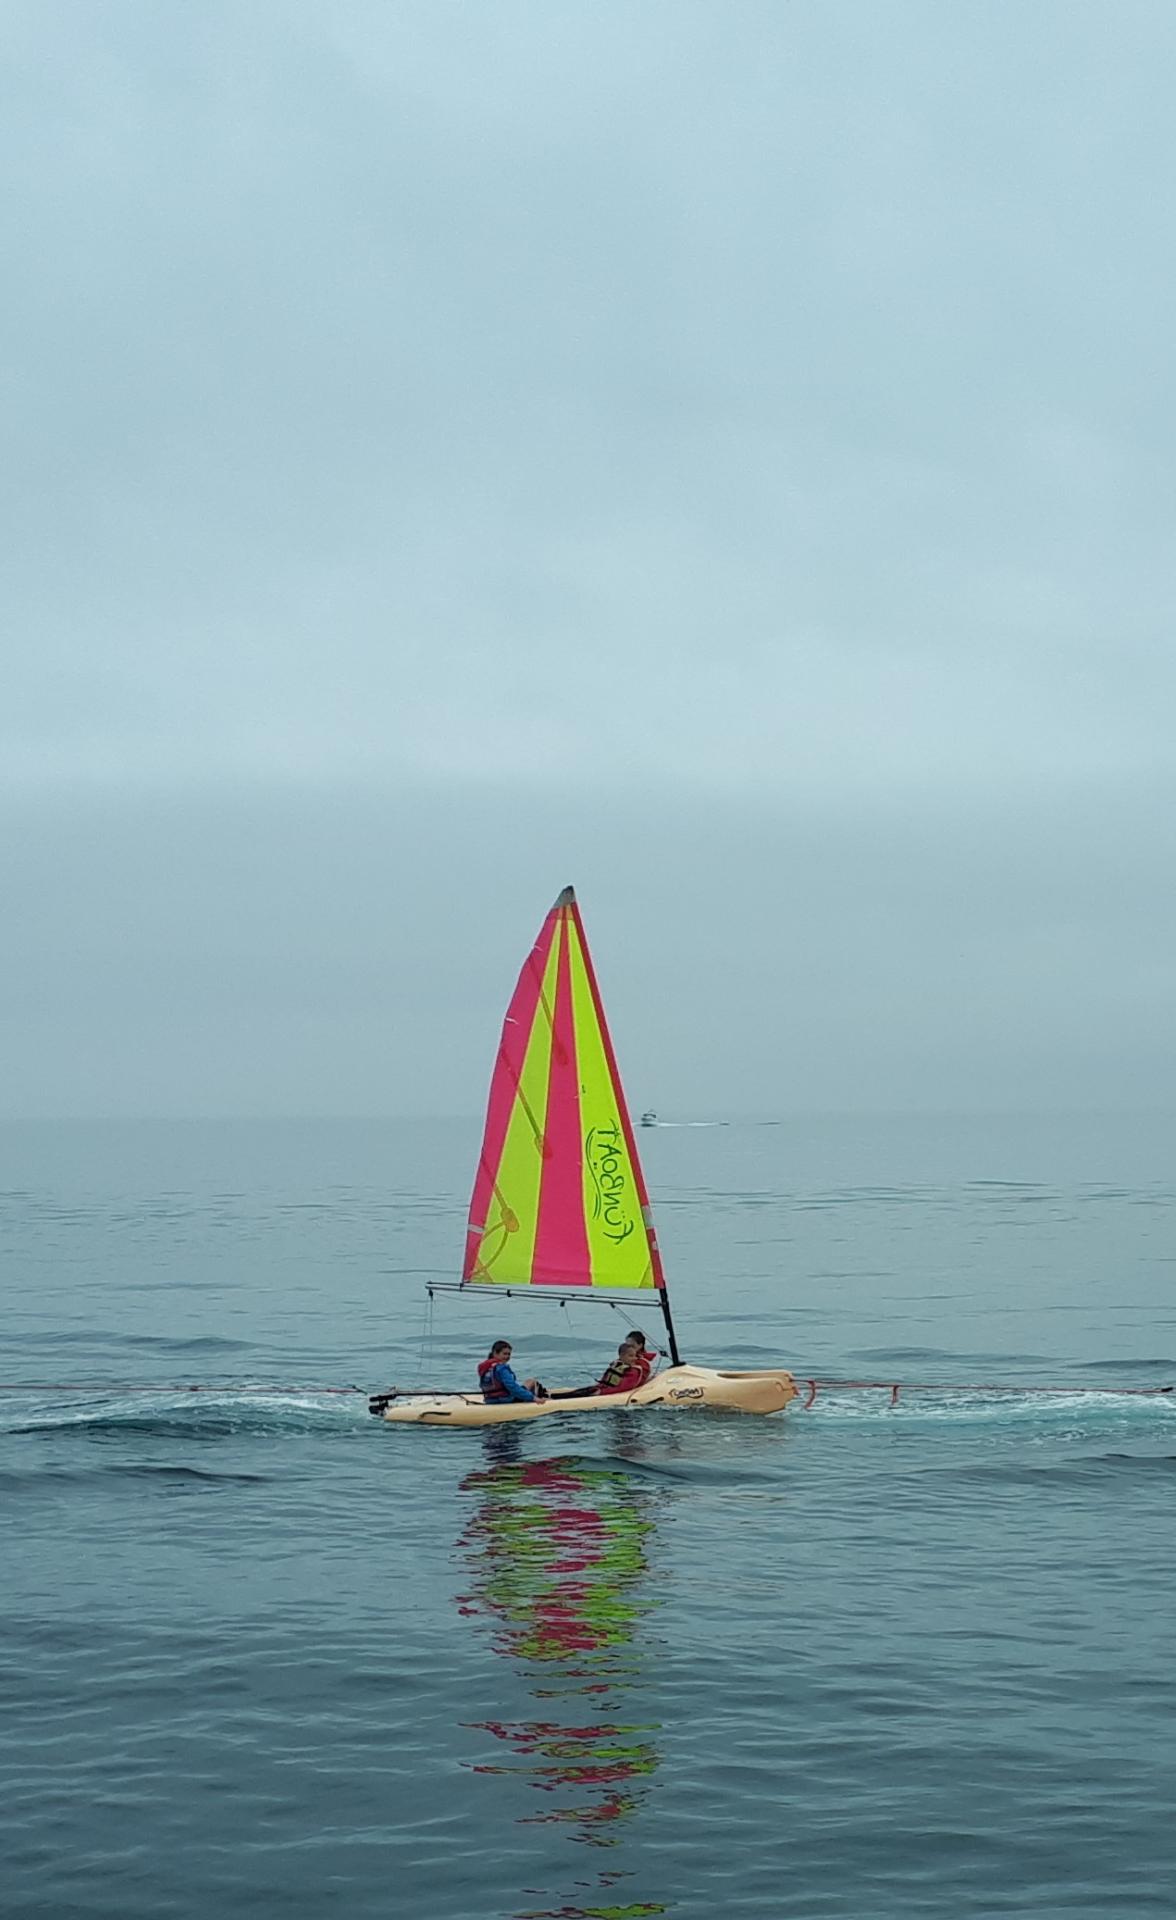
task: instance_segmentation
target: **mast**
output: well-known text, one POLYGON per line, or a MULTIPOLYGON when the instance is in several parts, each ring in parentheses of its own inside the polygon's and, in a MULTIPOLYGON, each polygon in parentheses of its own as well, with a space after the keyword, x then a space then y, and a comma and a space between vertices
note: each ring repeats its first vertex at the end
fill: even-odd
POLYGON ((668 1339, 671 1365, 676 1367, 681 1364, 670 1308, 668 1289, 664 1281, 659 1291, 662 1311, 665 1323, 668 1339))

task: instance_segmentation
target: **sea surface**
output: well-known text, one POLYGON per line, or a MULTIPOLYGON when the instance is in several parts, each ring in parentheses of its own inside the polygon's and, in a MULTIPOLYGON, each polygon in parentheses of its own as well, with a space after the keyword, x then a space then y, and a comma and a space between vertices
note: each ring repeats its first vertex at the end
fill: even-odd
POLYGON ((477 1122, 52 1124, 0 1127, 0 1531, 0 1908, 5 1920, 395 1920, 634 1920, 635 1916, 906 1920, 914 1917, 1171 1915, 1176 1908, 1176 1397, 1113 1392, 1176 1381, 1176 1120, 984 1117, 660 1126, 641 1135, 685 1355, 708 1363, 789 1364, 806 1380, 877 1380, 768 1420, 684 1412, 600 1413, 491 1433, 387 1427, 366 1412, 369 1387, 467 1384, 491 1336, 510 1334, 520 1370, 556 1382, 598 1367, 626 1327, 606 1306, 427 1299, 425 1280, 453 1276, 478 1136, 477 1122))

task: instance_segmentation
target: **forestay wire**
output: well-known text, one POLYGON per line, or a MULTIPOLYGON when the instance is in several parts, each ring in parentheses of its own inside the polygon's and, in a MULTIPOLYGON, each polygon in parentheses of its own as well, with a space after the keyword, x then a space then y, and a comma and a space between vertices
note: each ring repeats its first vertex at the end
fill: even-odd
POLYGON ((423 1314, 420 1340, 418 1352, 416 1376, 418 1383, 424 1378, 426 1355, 431 1347, 434 1329, 434 1297, 431 1287, 428 1291, 423 1314))

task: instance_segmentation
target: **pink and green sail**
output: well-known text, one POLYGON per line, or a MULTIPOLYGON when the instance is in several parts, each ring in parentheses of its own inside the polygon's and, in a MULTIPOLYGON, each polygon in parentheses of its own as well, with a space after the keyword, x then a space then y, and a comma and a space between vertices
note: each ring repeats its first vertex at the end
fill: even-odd
POLYGON ((664 1278, 634 1136, 577 904, 568 887, 551 910, 523 967, 507 1012, 492 1078, 484 1136, 470 1210, 462 1285, 602 1289, 612 1292, 664 1288, 664 1278))

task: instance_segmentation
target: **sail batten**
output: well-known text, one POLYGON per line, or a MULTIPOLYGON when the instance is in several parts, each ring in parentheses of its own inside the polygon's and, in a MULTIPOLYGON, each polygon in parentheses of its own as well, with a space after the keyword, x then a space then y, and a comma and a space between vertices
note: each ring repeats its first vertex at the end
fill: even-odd
POLYGON ((570 1290, 585 1288, 618 1291, 664 1288, 664 1279, 628 1110, 574 892, 567 887, 551 910, 520 975, 506 1015, 491 1082, 484 1138, 471 1202, 462 1285, 570 1290))

